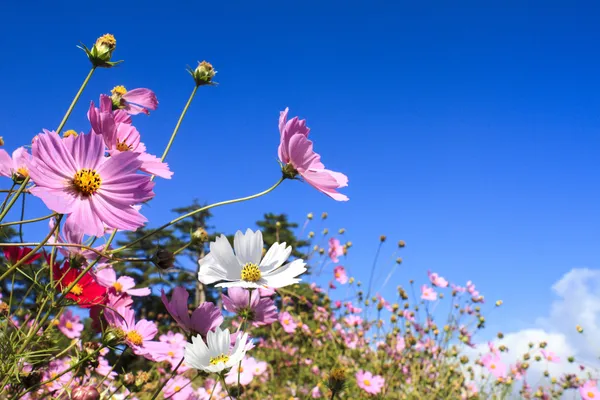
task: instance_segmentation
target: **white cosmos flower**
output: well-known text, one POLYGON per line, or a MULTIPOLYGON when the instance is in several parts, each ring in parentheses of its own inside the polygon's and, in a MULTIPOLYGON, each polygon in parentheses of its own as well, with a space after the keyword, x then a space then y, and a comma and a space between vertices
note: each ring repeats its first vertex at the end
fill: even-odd
POLYGON ((279 288, 296 283, 301 280, 297 277, 306 271, 305 261, 298 259, 283 265, 293 251, 290 245, 286 247, 286 243, 274 243, 261 260, 263 247, 263 240, 261 231, 254 232, 249 228, 244 235, 240 230, 235 234, 234 241, 235 254, 227 238, 223 234, 210 244, 210 253, 199 261, 200 268, 198 275, 199 281, 204 284, 212 284, 219 281, 227 281, 215 285, 223 287, 233 287, 258 288, 262 287, 279 288))
POLYGON ((219 373, 224 370, 231 368, 239 363, 245 355, 248 336, 247 332, 238 336, 232 349, 229 329, 221 330, 218 326, 215 331, 209 331, 207 335, 206 344, 200 335, 191 337, 192 343, 186 343, 184 357, 186 364, 194 368, 208 372, 219 373))

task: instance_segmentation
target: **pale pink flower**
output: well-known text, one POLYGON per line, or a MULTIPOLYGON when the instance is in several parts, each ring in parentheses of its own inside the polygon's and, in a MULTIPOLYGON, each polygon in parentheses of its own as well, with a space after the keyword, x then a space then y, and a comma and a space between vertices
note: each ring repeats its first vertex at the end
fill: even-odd
POLYGON ((552 351, 548 351, 544 349, 542 349, 541 352, 542 355, 547 361, 556 363, 560 362, 560 358, 554 353, 552 351))
MULTIPOLYGON (((58 247, 58 251, 66 258, 73 260, 73 259, 81 266, 87 266, 89 260, 94 260, 100 256, 94 251, 78 247, 70 246, 66 246, 64 247, 58 247)), ((58 238, 55 234, 50 238, 48 242, 58 244, 62 243, 71 244, 84 244, 84 235, 82 231, 74 230, 74 226, 68 224, 64 224, 59 231, 58 238)), ((56 220, 52 217, 49 221, 49 230, 54 230, 56 225, 56 220)), ((95 246, 94 249, 99 252, 103 252, 107 249, 105 245, 95 246)), ((108 258, 101 257, 98 263, 104 263, 108 261, 108 258)))
POLYGON ((27 163, 31 158, 31 156, 24 147, 20 147, 12 152, 12 158, 4 149, 0 149, 0 176, 4 176, 15 179, 19 181, 29 176, 29 173, 27 163))
POLYGON ((320 398, 322 397, 322 393, 318 385, 311 390, 311 397, 314 398, 320 398))
POLYGON ((276 292, 276 290, 272 288, 264 287, 260 287, 258 290, 259 293, 261 297, 269 297, 273 296, 276 292))
POLYGON ((339 262, 339 258, 338 257, 343 255, 344 253, 344 248, 341 244, 339 240, 336 238, 330 238, 328 244, 329 242, 329 247, 328 254, 331 260, 335 263, 339 262))
MULTIPOLYGON (((159 336, 159 341, 166 344, 165 348, 166 352, 158 355, 154 360, 159 362, 166 361, 174 368, 178 365, 180 361, 184 356, 185 345, 187 342, 185 336, 180 333, 175 333, 169 330, 167 333, 159 336)), ((184 363, 179 367, 178 372, 183 373, 190 368, 184 363)))
POLYGON ((80 318, 78 315, 74 315, 71 310, 67 310, 60 316, 57 327, 59 331, 63 333, 67 338, 72 339, 80 337, 81 333, 84 329, 84 325, 80 322, 80 318))
POLYGON ((389 302, 384 299, 378 292, 376 295, 376 296, 378 303, 382 305, 386 310, 391 311, 392 311, 392 307, 389 302))
POLYGON ((429 287, 425 284, 421 286, 421 294, 422 292, 421 299, 432 301, 435 301, 437 298, 437 294, 434 290, 433 288, 429 287))
POLYGON ((440 276, 436 273, 432 273, 428 270, 428 275, 432 285, 439 287, 444 288, 448 286, 448 282, 444 278, 440 276))
POLYGON ((358 386, 366 392, 370 394, 378 394, 383 388, 385 381, 383 377, 378 375, 372 375, 372 373, 368 371, 359 370, 355 375, 356 380, 358 386))
POLYGON ((587 380, 583 385, 579 387, 579 392, 583 400, 596 400, 600 398, 600 392, 597 387, 597 380, 587 380))
POLYGON ((127 91, 123 86, 117 86, 110 92, 112 93, 111 100, 113 101, 113 105, 119 109, 121 109, 131 115, 136 115, 142 113, 148 115, 150 110, 155 110, 158 106, 158 101, 156 95, 152 90, 145 88, 139 88, 127 91))
POLYGON ((68 215, 66 223, 76 231, 93 236, 102 236, 106 225, 112 228, 123 230, 135 230, 143 225, 148 220, 131 206, 150 200, 154 195, 152 189, 154 184, 148 176, 136 173, 141 164, 136 153, 123 153, 109 157, 104 157, 104 145, 101 137, 94 134, 80 135, 76 137, 71 136, 63 140, 54 132, 48 132, 38 135, 32 146, 32 157, 28 164, 30 175, 36 185, 29 191, 34 195, 41 198, 48 208, 56 212, 68 215))
POLYGON ((280 113, 279 125, 280 135, 280 142, 278 153, 280 161, 285 165, 285 169, 291 168, 293 171, 289 174, 298 173, 308 183, 316 189, 338 201, 347 201, 348 197, 337 192, 337 189, 348 186, 348 178, 343 174, 325 169, 325 167, 320 160, 320 155, 314 152, 313 147, 313 143, 308 138, 309 130, 306 126, 306 121, 295 117, 287 122, 287 117, 289 109, 287 108, 280 113))
POLYGON ((114 310, 107 308, 105 310, 105 317, 109 325, 122 331, 125 335, 124 339, 126 343, 132 350, 135 354, 144 356, 150 359, 152 359, 154 353, 165 353, 157 350, 166 348, 163 343, 155 342, 153 340, 158 330, 155 323, 144 319, 137 322, 135 320, 135 313, 133 309, 124 307, 120 307, 114 310))
POLYGON ((498 355, 490 353, 487 353, 481 360, 483 365, 498 379, 506 377, 506 367, 504 363, 503 363, 498 355))
POLYGON ((286 312, 279 313, 279 321, 281 324, 283 328, 286 333, 294 333, 296 329, 297 325, 290 313, 286 312))
POLYGON ((267 362, 263 361, 259 361, 254 359, 250 357, 253 361, 252 372, 255 376, 260 376, 266 373, 268 366, 267 362))
POLYGON ((237 384, 238 380, 238 370, 239 372, 239 381, 241 385, 247 385, 251 383, 255 375, 253 371, 256 363, 256 359, 249 357, 245 357, 241 362, 241 367, 240 364, 235 364, 231 369, 225 376, 225 381, 228 385, 237 384))
POLYGON ((396 342, 396 346, 395 348, 397 353, 401 353, 406 347, 406 345, 404 337, 401 335, 397 335, 396 342))
POLYGON ((190 400, 195 392, 190 380, 180 375, 178 375, 168 381, 165 385, 163 390, 164 398, 171 400, 190 400))
POLYGON ((148 288, 142 288, 134 289, 135 285, 134 279, 128 276, 122 276, 117 279, 116 277, 116 273, 112 267, 106 267, 98 271, 95 274, 96 279, 101 285, 106 287, 113 291, 118 295, 120 295, 124 293, 130 296, 148 296, 152 291, 148 288))
POLYGON ((346 284, 349 280, 344 267, 340 265, 334 268, 334 276, 336 281, 341 284, 346 284))
POLYGON ((363 320, 362 318, 356 315, 349 315, 344 318, 344 320, 349 326, 353 326, 356 327, 362 324, 363 320))

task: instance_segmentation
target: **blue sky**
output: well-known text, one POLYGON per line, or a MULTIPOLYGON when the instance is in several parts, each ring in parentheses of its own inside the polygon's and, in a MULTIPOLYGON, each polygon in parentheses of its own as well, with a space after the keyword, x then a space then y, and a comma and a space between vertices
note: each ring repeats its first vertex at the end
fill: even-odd
MULTIPOLYGON (((361 280, 366 281, 380 233, 388 236, 382 259, 389 260, 398 239, 407 240, 403 263, 386 290, 411 278, 422 279, 429 268, 460 284, 471 278, 490 301, 502 297, 506 307, 489 322, 511 329, 526 328, 532 319, 545 313, 553 297, 549 286, 573 267, 599 266, 600 191, 597 182, 600 171, 597 154, 600 143, 600 100, 598 7, 591 2, 496 2, 496 6, 473 1, 418 4, 411 2, 302 1, 278 2, 121 2, 87 3, 67 1, 31 4, 7 1, 0 6, 0 58, 2 130, 8 151, 28 142, 43 128, 55 129, 88 69, 88 60, 75 46, 81 41, 91 46, 96 37, 109 31, 117 37, 116 59, 126 60, 121 67, 96 73, 66 129, 88 130, 85 112, 90 102, 120 83, 129 88, 148 87, 157 92, 161 106, 150 116, 134 119, 150 151, 160 155, 193 85, 184 67, 205 59, 216 65, 218 88, 201 88, 168 159, 175 175, 171 181, 158 181, 157 196, 145 213, 156 224, 171 218, 166 209, 186 204, 194 197, 210 202, 251 194, 267 188, 280 177, 276 160, 278 112, 289 105, 290 113, 307 119, 316 148, 328 168, 348 174, 350 202, 339 204, 301 183, 289 182, 266 198, 216 210, 214 222, 223 232, 247 228, 266 211, 285 212, 301 223, 308 212, 329 211, 329 228, 344 227, 355 246, 346 264, 361 280)), ((28 209, 29 218, 45 213, 40 207, 28 209)))

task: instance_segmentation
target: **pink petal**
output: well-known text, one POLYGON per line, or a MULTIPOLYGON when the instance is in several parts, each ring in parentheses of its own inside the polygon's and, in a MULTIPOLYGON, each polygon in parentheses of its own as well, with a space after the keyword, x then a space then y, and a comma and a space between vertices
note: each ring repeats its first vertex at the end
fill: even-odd
POLYGON ((158 106, 158 101, 156 96, 154 92, 149 89, 143 88, 138 88, 127 92, 122 97, 125 101, 139 105, 147 108, 151 110, 155 110, 158 106))

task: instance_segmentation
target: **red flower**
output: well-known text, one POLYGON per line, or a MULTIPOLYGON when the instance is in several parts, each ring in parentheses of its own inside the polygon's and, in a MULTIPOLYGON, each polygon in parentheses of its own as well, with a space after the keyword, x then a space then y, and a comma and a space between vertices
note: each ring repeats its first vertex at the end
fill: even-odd
MULTIPOLYGON (((83 276, 71 289, 65 297, 76 302, 81 307, 88 308, 105 303, 106 299, 107 289, 98 283, 90 272, 86 272, 83 276)), ((63 266, 57 265, 54 266, 54 279, 59 282, 58 285, 61 291, 71 285, 81 273, 81 269, 71 268, 68 262, 65 262, 63 266)))
MULTIPOLYGON (((27 255, 32 252, 32 249, 27 247, 9 246, 3 247, 3 252, 6 259, 13 265, 27 255)), ((38 253, 29 258, 24 264, 30 264, 37 260, 42 255, 38 253)))

